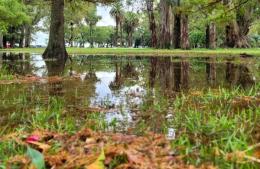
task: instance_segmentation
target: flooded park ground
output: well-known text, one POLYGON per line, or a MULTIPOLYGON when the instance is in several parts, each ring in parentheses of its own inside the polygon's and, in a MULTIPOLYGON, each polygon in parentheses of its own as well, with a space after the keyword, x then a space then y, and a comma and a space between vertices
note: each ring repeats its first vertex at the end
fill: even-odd
POLYGON ((10 164, 17 168, 30 162, 22 155, 29 152, 26 144, 30 144, 44 154, 47 167, 60 166, 75 168, 93 164, 93 160, 82 163, 82 157, 92 159, 97 156, 101 157, 103 151, 106 157, 104 163, 107 168, 187 168, 193 166, 208 168, 259 168, 260 154, 260 58, 252 56, 229 56, 189 57, 173 56, 169 57, 135 56, 127 57, 83 55, 74 55, 64 63, 51 60, 43 60, 42 56, 37 54, 24 54, 0 53, 0 137, 4 141, 0 141, 0 168, 10 164), (100 149, 100 141, 111 144, 107 147, 100 149), (90 146, 86 149, 94 157, 88 157, 85 146, 90 146), (124 145, 130 145, 127 151, 124 145), (75 154, 81 157, 75 160, 75 154), (61 160, 60 156, 66 158, 61 160), (110 140, 110 136, 115 139, 110 140), (79 141, 83 139, 83 144, 79 141), (79 150, 79 146, 84 150, 79 150), (75 163, 79 166, 71 165, 75 163), (30 135, 26 133, 35 133, 30 135))

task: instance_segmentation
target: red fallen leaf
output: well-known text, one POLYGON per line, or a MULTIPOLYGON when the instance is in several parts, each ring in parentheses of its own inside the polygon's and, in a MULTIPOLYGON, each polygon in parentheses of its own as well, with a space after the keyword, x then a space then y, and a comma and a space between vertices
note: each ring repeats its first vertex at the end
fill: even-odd
POLYGON ((40 140, 40 137, 37 135, 32 135, 28 137, 27 136, 26 142, 29 143, 36 142, 40 140))

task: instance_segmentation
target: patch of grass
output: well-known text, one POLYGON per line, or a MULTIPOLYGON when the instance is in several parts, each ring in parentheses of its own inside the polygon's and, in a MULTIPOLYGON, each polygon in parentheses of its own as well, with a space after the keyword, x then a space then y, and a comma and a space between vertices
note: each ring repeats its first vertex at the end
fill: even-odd
MULTIPOLYGON (((152 131, 167 134, 169 128, 174 128, 176 132, 176 138, 172 142, 172 148, 176 155, 181 155, 188 164, 202 165, 200 164, 210 163, 221 168, 239 168, 244 169, 259 168, 259 165, 243 158, 237 158, 233 152, 242 152, 248 149, 250 145, 253 145, 259 142, 260 138, 256 138, 254 132, 260 130, 257 126, 260 120, 260 109, 258 106, 260 86, 259 84, 248 90, 240 88, 226 89, 221 88, 217 89, 210 89, 199 91, 192 91, 180 93, 172 98, 161 96, 161 92, 148 94, 141 108, 136 121, 134 121, 132 132, 138 135, 142 135, 148 131, 152 131)), ((106 122, 106 115, 102 113, 86 113, 76 117, 66 112, 66 106, 63 99, 59 97, 49 97, 47 106, 40 103, 36 109, 29 113, 15 113, 11 114, 10 121, 20 117, 19 121, 24 121, 19 126, 15 128, 15 131, 32 131, 36 129, 46 129, 52 131, 74 133, 82 127, 90 128, 96 131, 116 131, 121 123, 118 121, 106 122)), ((10 157, 18 154, 22 154, 25 152, 24 148, 13 142, 0 142, 0 152, 0 159, 6 160, 10 157)), ((110 169, 125 161, 124 157, 118 156, 111 164, 110 169)), ((22 92, 20 99, 17 99, 17 104, 22 103, 27 104, 22 92)), ((247 155, 252 156, 254 151, 246 151, 247 155)), ((124 126, 129 125, 124 122, 124 126)), ((0 135, 5 134, 0 132, 0 135)))
POLYGON ((0 80, 13 80, 14 78, 14 77, 8 70, 5 66, 4 66, 0 68, 0 80))
MULTIPOLYGON (((246 53, 247 54, 253 55, 260 56, 260 48, 241 49, 225 48, 219 48, 214 50, 206 49, 201 48, 201 49, 182 50, 180 49, 162 49, 142 48, 144 49, 136 48, 67 48, 68 53, 71 54, 76 54, 97 55, 127 55, 125 56, 133 55, 137 55, 139 56, 143 55, 150 56, 148 55, 157 56, 182 55, 187 56, 192 55, 190 56, 215 55, 237 55, 246 53)), ((38 53, 42 54, 44 52, 44 48, 15 48, 13 49, 0 49, 0 52, 8 52, 27 53, 38 53)))

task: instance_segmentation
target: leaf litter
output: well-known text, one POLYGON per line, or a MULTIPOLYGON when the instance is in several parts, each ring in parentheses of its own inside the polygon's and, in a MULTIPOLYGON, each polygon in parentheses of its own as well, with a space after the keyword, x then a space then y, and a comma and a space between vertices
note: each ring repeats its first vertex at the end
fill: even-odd
MULTIPOLYGON (((19 145, 28 147, 27 154, 13 157, 8 161, 7 168, 11 168, 12 165, 16 165, 23 166, 20 168, 31 168, 42 169, 42 165, 53 169, 59 168, 68 169, 76 168, 95 169, 108 169, 112 168, 119 169, 195 169, 195 166, 185 164, 181 156, 176 155, 173 151, 169 142, 164 135, 152 133, 147 133, 142 136, 130 135, 119 133, 107 133, 95 132, 89 129, 84 129, 73 135, 71 135, 64 133, 59 133, 44 131, 35 131, 29 134, 26 133, 12 134, 1 139, 5 141, 16 141, 19 145)), ((214 169, 213 165, 204 165, 198 168, 205 169, 214 169)))

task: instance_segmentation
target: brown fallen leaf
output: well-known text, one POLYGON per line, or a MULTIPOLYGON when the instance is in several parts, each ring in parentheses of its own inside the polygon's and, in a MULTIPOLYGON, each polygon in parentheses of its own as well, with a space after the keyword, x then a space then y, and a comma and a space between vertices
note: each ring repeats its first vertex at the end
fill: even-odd
POLYGON ((44 152, 48 151, 51 147, 51 146, 47 144, 34 141, 31 141, 27 143, 30 143, 28 144, 36 145, 38 148, 39 149, 43 151, 44 152))
POLYGON ((105 162, 105 156, 104 149, 102 149, 101 153, 95 162, 90 165, 85 168, 87 169, 105 169, 104 160, 105 162))

